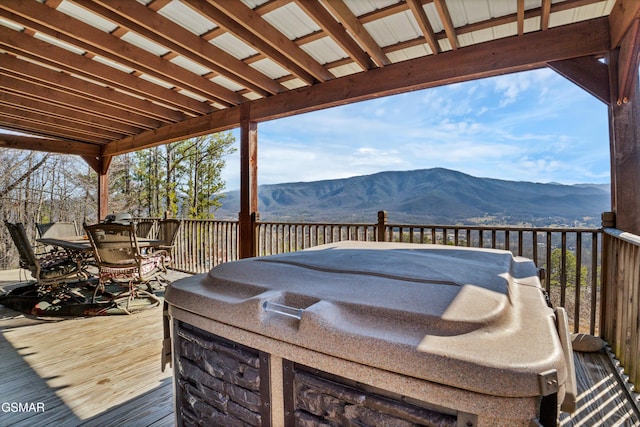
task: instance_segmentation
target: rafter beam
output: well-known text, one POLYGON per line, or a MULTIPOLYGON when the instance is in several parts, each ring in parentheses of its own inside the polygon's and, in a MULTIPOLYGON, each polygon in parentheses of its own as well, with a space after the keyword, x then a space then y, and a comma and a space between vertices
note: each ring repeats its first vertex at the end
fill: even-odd
POLYGON ((457 50, 459 47, 459 43, 457 37, 455 26, 454 26, 447 6, 445 0, 434 0, 434 4, 444 28, 446 34, 452 48, 452 50, 457 50))
POLYGON ((322 30, 322 36, 329 36, 348 54, 350 58, 364 70, 368 70, 372 68, 373 64, 368 54, 360 48, 360 46, 348 35, 343 26, 334 19, 331 15, 319 2, 304 0, 295 0, 296 4, 311 17, 322 30))
POLYGON ((640 18, 640 1, 634 0, 617 0, 612 9, 608 17, 611 34, 610 47, 615 48, 619 46, 622 39, 632 24, 634 20, 640 18))
POLYGON ((47 86, 45 82, 30 80, 28 76, 22 76, 12 75, 4 71, 0 71, 0 79, 4 90, 13 92, 27 98, 37 100, 57 106, 61 105, 68 108, 75 109, 78 113, 93 110, 93 113, 85 113, 91 115, 99 115, 144 129, 151 129, 162 125, 162 122, 146 117, 142 117, 135 112, 131 111, 127 112, 109 105, 99 105, 93 100, 75 94, 62 88, 51 85, 47 86))
POLYGON ((129 74, 118 71, 111 67, 93 60, 86 56, 82 56, 10 29, 6 27, 0 26, 0 47, 16 55, 20 55, 65 71, 76 74, 105 85, 138 95, 145 99, 154 100, 174 107, 188 113, 205 114, 215 109, 205 103, 198 101, 129 74))
POLYGON ((5 148, 24 149, 38 151, 66 154, 72 153, 82 156, 98 157, 100 154, 100 146, 89 144, 80 144, 73 142, 48 138, 41 138, 12 134, 0 133, 0 146, 5 148))
POLYGON ((551 0, 542 0, 541 13, 541 30, 546 31, 549 27, 549 22, 551 10, 551 0))
MULTIPOLYGON (((195 11, 212 20, 221 28, 233 34, 240 39, 260 52, 265 56, 277 63, 304 82, 308 84, 313 84, 314 80, 314 76, 307 70, 288 58, 285 54, 268 43, 223 12, 211 4, 201 0, 180 0, 195 11)), ((214 37, 223 32, 216 29, 210 34, 201 36, 206 39, 210 37, 214 37)))
POLYGON ((265 43, 277 50, 288 59, 305 70, 316 79, 321 82, 330 80, 335 77, 313 58, 268 22, 242 2, 221 1, 223 2, 208 0, 210 4, 224 13, 251 33, 259 38, 265 43))
POLYGON ((40 3, 28 4, 19 0, 3 0, 0 5, 4 15, 24 26, 44 34, 48 34, 85 51, 112 61, 125 67, 140 71, 165 81, 181 89, 187 90, 207 99, 229 105, 236 105, 244 100, 241 96, 221 86, 183 68, 133 45, 122 45, 119 38, 75 19, 53 8, 40 3))
POLYGON ((87 8, 138 34, 165 46, 173 51, 233 81, 254 91, 262 96, 281 92, 286 89, 263 74, 234 57, 223 50, 194 34, 149 8, 137 2, 118 2, 99 0, 100 1, 83 3, 83 7, 87 8), (162 39, 158 39, 161 33, 162 39))
POLYGON ((353 38, 358 41, 373 59, 380 68, 392 63, 382 50, 378 44, 345 3, 341 0, 337 1, 331 0, 320 0, 325 7, 332 13, 351 34, 353 38))
POLYGON ((433 54, 438 54, 441 50, 433 29, 424 10, 421 0, 407 0, 407 4, 409 7, 421 30, 423 35, 432 51, 433 54))
POLYGON ((517 18, 516 16, 517 24, 517 31, 518 35, 523 35, 524 33, 524 25, 525 13, 524 0, 517 0, 517 14, 516 12, 517 18))

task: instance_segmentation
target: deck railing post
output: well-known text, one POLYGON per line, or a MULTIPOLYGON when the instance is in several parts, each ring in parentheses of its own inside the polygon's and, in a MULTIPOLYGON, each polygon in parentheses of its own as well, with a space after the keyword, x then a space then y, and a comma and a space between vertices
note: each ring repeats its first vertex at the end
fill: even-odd
POLYGON ((381 242, 385 241, 386 230, 387 222, 387 212, 385 211, 378 211, 377 234, 377 241, 381 242))

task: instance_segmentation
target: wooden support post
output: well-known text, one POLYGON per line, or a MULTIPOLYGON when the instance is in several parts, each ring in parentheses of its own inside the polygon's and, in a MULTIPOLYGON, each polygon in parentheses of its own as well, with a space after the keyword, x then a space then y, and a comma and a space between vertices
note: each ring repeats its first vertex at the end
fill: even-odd
POLYGON ((256 247, 254 227, 252 219, 257 217, 258 210, 257 157, 257 123, 250 120, 250 104, 242 104, 240 147, 240 181, 241 185, 240 192, 239 235, 239 244, 238 253, 240 258, 246 258, 255 256, 256 247))
POLYGON ((108 213, 108 200, 109 186, 108 171, 112 159, 111 155, 106 157, 100 157, 97 173, 98 173, 98 210, 97 208, 98 221, 105 218, 108 213))
MULTIPOLYGON (((617 50, 613 50, 609 53, 610 79, 612 101, 609 108, 612 192, 612 207, 616 220, 617 229, 639 235, 640 231, 640 187, 636 184, 640 182, 640 129, 640 98, 639 85, 634 85, 633 90, 625 100, 618 102, 617 96, 618 92, 618 61, 619 55, 617 50)), ((638 80, 638 71, 637 66, 634 71, 634 80, 638 80)))
POLYGON ((381 242, 385 241, 385 236, 387 221, 387 212, 385 211, 378 211, 377 235, 377 241, 381 242))

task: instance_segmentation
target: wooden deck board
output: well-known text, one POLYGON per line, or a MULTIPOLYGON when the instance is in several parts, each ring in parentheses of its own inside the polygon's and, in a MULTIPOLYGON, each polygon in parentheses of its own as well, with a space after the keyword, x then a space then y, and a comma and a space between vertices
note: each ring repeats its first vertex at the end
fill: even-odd
MULTIPOLYGON (((160 355, 162 334, 161 309, 157 308, 130 316, 114 316, 59 320, 47 320, 31 318, 0 306, 0 373, 0 402, 25 402, 44 403, 45 413, 13 413, 0 411, 0 425, 25 426, 48 426, 52 425, 79 426, 145 426, 162 427, 174 425, 173 410, 173 389, 170 368, 163 374, 160 370, 160 355)), ((589 354, 575 353, 578 387, 578 410, 571 416, 562 414, 560 425, 564 427, 597 426, 627 426, 640 427, 640 418, 622 387, 606 352, 589 354)))

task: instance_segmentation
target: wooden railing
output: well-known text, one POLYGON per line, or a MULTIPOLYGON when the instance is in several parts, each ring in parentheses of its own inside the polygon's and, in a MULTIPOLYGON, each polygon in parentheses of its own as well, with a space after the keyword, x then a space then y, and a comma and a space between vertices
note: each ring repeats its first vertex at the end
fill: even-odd
POLYGON ((345 240, 368 241, 388 241, 418 243, 434 243, 460 246, 509 250, 515 255, 532 259, 541 272, 543 282, 553 306, 565 306, 569 315, 569 323, 574 332, 598 334, 601 230, 588 228, 544 228, 420 225, 391 224, 386 222, 386 217, 382 213, 377 224, 336 224, 263 222, 256 223, 257 255, 269 255, 300 250, 321 244, 345 240))
POLYGON ((332 224, 304 223, 260 222, 256 224, 257 254, 259 256, 276 254, 296 251, 328 243, 332 243, 346 240, 365 241, 376 241, 377 224, 354 224, 336 223, 332 224))
MULTIPOLYGON (((532 259, 541 272, 541 277, 553 306, 563 306, 568 310, 572 331, 598 335, 599 331, 600 306, 599 298, 602 234, 600 229, 584 228, 485 227, 473 226, 413 225, 388 223, 385 213, 381 212, 376 223, 335 223, 331 224, 315 223, 256 222, 254 230, 256 255, 261 256, 297 251, 322 244, 345 240, 368 241, 398 241, 418 243, 435 243, 451 245, 509 250, 514 254, 532 259)), ((217 264, 238 259, 238 221, 196 220, 184 220, 176 241, 173 256, 175 269, 192 273, 205 273, 217 264)))
POLYGON ((603 308, 601 318, 601 335, 609 344, 616 357, 624 368, 625 373, 636 387, 640 387, 640 237, 611 228, 605 228, 603 240, 603 281, 606 285, 602 289, 603 308))
MULTIPOLYGON (((176 270, 194 274, 206 273, 216 265, 238 259, 238 221, 202 220, 190 220, 186 219, 182 222, 177 234, 172 252, 172 268, 176 270)), ((158 218, 135 218, 136 222, 154 222, 149 234, 149 236, 158 236, 158 218)))

